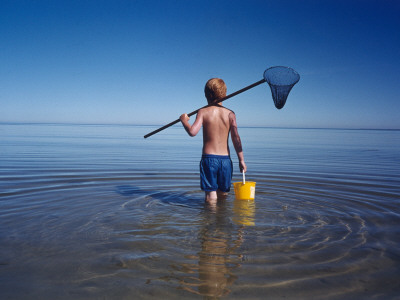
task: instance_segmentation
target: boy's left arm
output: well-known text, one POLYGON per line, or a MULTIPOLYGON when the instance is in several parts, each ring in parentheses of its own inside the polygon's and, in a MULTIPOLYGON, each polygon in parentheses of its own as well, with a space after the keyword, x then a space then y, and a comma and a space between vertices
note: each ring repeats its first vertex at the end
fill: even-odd
POLYGON ((239 162, 239 166, 240 172, 245 172, 247 171, 247 167, 245 163, 244 158, 241 140, 237 129, 236 117, 234 113, 233 112, 229 114, 230 128, 232 142, 236 151, 239 162))

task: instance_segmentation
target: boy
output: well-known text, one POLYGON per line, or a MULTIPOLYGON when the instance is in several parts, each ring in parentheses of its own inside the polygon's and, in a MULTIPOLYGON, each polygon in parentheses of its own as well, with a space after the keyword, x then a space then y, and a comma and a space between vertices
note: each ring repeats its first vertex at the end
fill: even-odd
POLYGON ((205 200, 211 204, 215 204, 218 198, 227 194, 230 190, 232 175, 232 163, 228 144, 229 132, 231 135, 232 140, 239 162, 239 167, 241 172, 246 172, 247 168, 245 162, 240 137, 237 130, 236 118, 234 112, 222 106, 222 104, 217 101, 226 96, 226 86, 223 80, 218 78, 213 78, 207 81, 204 91, 208 102, 210 106, 200 109, 197 114, 195 122, 191 126, 189 123, 189 116, 186 114, 181 114, 180 119, 185 129, 190 136, 195 136, 203 126, 203 143, 202 158, 200 162, 200 168, 201 188, 205 193, 205 200))

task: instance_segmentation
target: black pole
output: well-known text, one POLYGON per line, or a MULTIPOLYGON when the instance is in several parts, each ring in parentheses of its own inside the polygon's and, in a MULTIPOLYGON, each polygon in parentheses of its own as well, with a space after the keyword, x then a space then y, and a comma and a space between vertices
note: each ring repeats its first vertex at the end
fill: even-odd
MULTIPOLYGON (((230 98, 250 89, 263 83, 267 80, 263 79, 246 87, 242 89, 228 95, 218 101, 217 103, 220 103, 230 98)), ((144 138, 147 138, 171 126, 181 121, 179 120, 181 119, 177 119, 145 135, 144 138)), ((202 107, 188 114, 189 117, 197 113, 200 109, 215 105, 215 103, 214 103, 202 107)))

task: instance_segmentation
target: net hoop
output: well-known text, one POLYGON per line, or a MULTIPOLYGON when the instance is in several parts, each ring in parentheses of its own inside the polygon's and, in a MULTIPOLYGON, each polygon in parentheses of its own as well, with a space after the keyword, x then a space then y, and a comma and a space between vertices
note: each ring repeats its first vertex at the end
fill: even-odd
POLYGON ((285 105, 288 95, 292 88, 300 79, 300 75, 293 69, 289 67, 281 66, 275 66, 267 69, 264 73, 264 79, 269 85, 271 89, 272 95, 276 108, 281 109, 285 105))

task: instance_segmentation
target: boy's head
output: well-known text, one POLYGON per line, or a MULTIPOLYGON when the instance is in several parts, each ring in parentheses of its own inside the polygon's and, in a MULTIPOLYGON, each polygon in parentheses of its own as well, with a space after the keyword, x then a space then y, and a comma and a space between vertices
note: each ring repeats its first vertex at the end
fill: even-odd
POLYGON ((213 79, 208 80, 205 86, 204 91, 207 99, 209 105, 217 100, 221 99, 226 96, 227 88, 223 80, 218 78, 211 78, 213 79))

